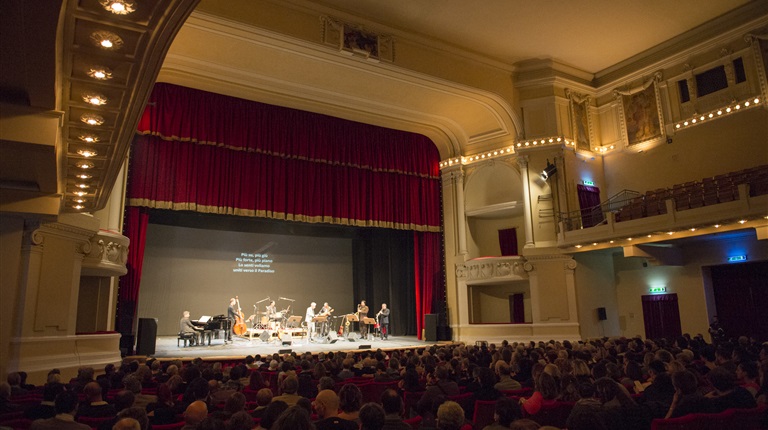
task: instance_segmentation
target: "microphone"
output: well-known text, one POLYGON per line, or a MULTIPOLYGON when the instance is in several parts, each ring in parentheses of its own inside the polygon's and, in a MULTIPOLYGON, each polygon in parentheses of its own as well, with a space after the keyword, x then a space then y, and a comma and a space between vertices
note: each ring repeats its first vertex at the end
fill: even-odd
POLYGON ((280 300, 295 301, 294 299, 285 298, 283 297, 279 297, 280 300))

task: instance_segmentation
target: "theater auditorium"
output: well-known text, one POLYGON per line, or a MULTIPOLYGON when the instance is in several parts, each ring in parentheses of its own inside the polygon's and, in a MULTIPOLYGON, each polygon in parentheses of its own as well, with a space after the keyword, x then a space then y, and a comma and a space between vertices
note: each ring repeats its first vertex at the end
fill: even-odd
POLYGON ((760 0, 647 2, 481 2, 266 0, 56 0, 41 2, 3 1, 0 70, 0 377, 22 370, 39 386, 54 367, 69 381, 83 365, 98 368, 130 358, 237 360, 256 354, 391 350, 511 342, 574 342, 613 338, 674 339, 686 333, 711 341, 710 328, 715 316, 726 336, 768 341, 768 107, 768 3, 760 0))

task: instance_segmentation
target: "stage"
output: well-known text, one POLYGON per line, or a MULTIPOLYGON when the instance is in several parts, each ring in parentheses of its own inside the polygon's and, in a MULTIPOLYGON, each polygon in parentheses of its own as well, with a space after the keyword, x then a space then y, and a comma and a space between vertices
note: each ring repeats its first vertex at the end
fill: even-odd
MULTIPOLYGON (((263 356, 287 351, 296 352, 300 354, 308 351, 313 353, 328 352, 339 352, 380 349, 385 350, 427 347, 439 343, 422 341, 413 336, 390 336, 386 341, 378 338, 368 340, 339 338, 333 343, 325 339, 319 342, 310 342, 305 338, 294 337, 290 342, 274 338, 264 342, 258 336, 251 339, 247 337, 233 336, 233 341, 225 343, 221 338, 211 340, 211 345, 185 346, 182 340, 177 342, 177 336, 157 336, 154 354, 150 356, 160 359, 175 359, 190 360, 198 357, 207 360, 225 360, 242 359, 249 355, 261 354, 263 356)), ((452 342, 438 342, 442 344, 452 342)))

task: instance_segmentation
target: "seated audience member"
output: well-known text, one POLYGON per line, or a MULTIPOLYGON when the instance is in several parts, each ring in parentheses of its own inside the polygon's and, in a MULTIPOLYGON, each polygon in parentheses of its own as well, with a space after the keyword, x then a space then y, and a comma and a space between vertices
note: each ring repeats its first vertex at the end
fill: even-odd
POLYGON ((21 386, 22 382, 21 376, 19 372, 10 372, 7 376, 7 382, 10 387, 11 391, 11 397, 23 396, 29 393, 29 391, 21 386))
POLYGON ((435 395, 454 396, 460 394, 458 384, 450 379, 450 373, 447 366, 441 365, 436 368, 433 376, 428 375, 427 379, 426 392, 427 395, 435 395))
POLYGON ((18 406, 11 402, 11 389, 10 385, 6 382, 0 382, 0 414, 5 413, 14 412, 18 410, 18 406))
POLYGON ((227 422, 226 430, 252 430, 255 425, 253 418, 245 411, 239 411, 232 415, 227 422))
POLYGON ((66 391, 59 394, 54 401, 56 414, 53 418, 43 419, 33 421, 29 428, 31 430, 90 430, 90 426, 75 422, 74 418, 77 408, 78 398, 76 393, 66 391))
POLYGON ((113 426, 112 430, 142 430, 139 421, 133 418, 122 418, 113 426))
POLYGON ((359 415, 359 411, 362 406, 362 393, 359 387, 354 384, 345 384, 339 391, 338 395, 340 404, 339 405, 341 411, 338 416, 343 419, 352 421, 360 425, 359 415))
POLYGON ((120 413, 125 410, 132 408, 134 401, 135 395, 130 391, 122 390, 116 394, 113 401, 115 408, 118 412, 118 415, 113 418, 103 422, 98 426, 99 430, 110 430, 114 425, 117 421, 120 413))
POLYGON ((424 391, 425 388, 421 381, 418 373, 415 367, 407 367, 402 379, 398 383, 399 389, 403 392, 417 392, 424 391))
POLYGON ((757 363, 753 361, 746 360, 741 362, 737 365, 736 374, 738 380, 738 384, 743 387, 755 397, 760 388, 759 381, 759 371, 757 363))
POLYGON ((240 412, 245 410, 246 400, 245 395, 239 392, 233 392, 230 396, 226 401, 223 410, 213 412, 211 415, 224 421, 226 421, 232 417, 235 413, 240 412))
POLYGON ((259 428, 266 430, 271 430, 275 422, 278 418, 284 411, 288 409, 288 406, 285 402, 277 400, 279 401, 272 401, 267 407, 262 415, 261 420, 259 424, 259 428))
POLYGON ((208 416, 208 409, 205 402, 200 400, 196 400, 187 407, 183 415, 185 424, 182 428, 182 430, 195 430, 200 423, 208 416))
MULTIPOLYGON (((758 404, 768 404, 768 358, 762 361, 759 367, 760 388, 757 393, 755 397, 758 404)), ((763 348, 766 349, 766 347, 763 348)), ((761 353, 762 356, 762 350, 761 353)))
POLYGON ((270 382, 265 380, 261 372, 257 371, 252 371, 249 380, 248 388, 253 391, 257 391, 263 388, 270 388, 270 382))
POLYGON ((501 397, 496 402, 494 413, 494 423, 487 426, 482 430, 505 430, 509 429, 511 423, 521 417, 521 412, 519 406, 513 399, 506 397, 501 397))
POLYGON ((233 393, 238 391, 228 388, 223 388, 216 379, 212 379, 208 381, 208 393, 209 391, 208 403, 212 405, 216 405, 227 401, 233 393))
POLYGON ((85 366, 78 369, 78 373, 76 377, 70 383, 69 390, 77 393, 81 393, 87 383, 94 381, 94 369, 91 367, 85 366))
POLYGON ((499 360, 496 365, 496 371, 500 380, 494 386, 494 388, 501 391, 504 390, 518 390, 522 388, 522 386, 519 382, 512 378, 512 373, 510 365, 503 361, 499 360))
POLYGON ((117 412, 114 405, 110 404, 103 400, 101 386, 95 382, 89 382, 84 388, 83 390, 86 400, 80 404, 77 412, 77 416, 92 417, 107 417, 116 416, 117 412))
POLYGON ((127 376, 123 381, 124 386, 126 390, 131 391, 134 395, 134 407, 138 407, 142 408, 146 410, 148 404, 157 402, 157 396, 155 395, 142 394, 142 385, 139 379, 133 376, 127 376))
POLYGON ((130 407, 119 412, 114 422, 116 423, 126 418, 130 418, 136 420, 139 424, 141 430, 149 430, 149 420, 145 409, 138 407, 130 407))
POLYGON ((270 388, 262 388, 257 392, 256 397, 256 407, 251 413, 252 418, 261 418, 268 405, 269 405, 273 398, 273 394, 270 388))
POLYGON ((150 422, 154 425, 171 424, 177 422, 176 415, 182 412, 176 403, 170 387, 166 384, 159 384, 157 391, 158 401, 147 405, 147 409, 150 422))
POLYGON ((338 416, 339 404, 339 398, 336 393, 331 390, 323 390, 317 394, 316 398, 313 404, 314 408, 320 419, 314 423, 317 430, 358 430, 358 424, 349 420, 343 419, 338 416))
POLYGON ((538 430, 542 427, 538 423, 530 419, 521 419, 513 422, 510 426, 510 430, 538 430))
POLYGON ((304 408, 296 406, 292 406, 282 413, 275 422, 272 427, 273 430, 314 430, 314 427, 311 421, 309 413, 304 408))
POLYGON ((359 430, 382 430, 385 419, 385 412, 382 406, 376 403, 367 403, 361 407, 359 416, 361 425, 359 430))
POLYGON ((198 425, 197 430, 228 430, 225 422, 213 417, 207 417, 198 425))
POLYGON ((698 389, 698 381, 695 375, 689 371, 679 371, 672 374, 672 381, 675 391, 671 405, 665 418, 673 418, 683 416, 692 413, 707 413, 710 409, 710 401, 701 394, 698 389))
POLYGON ((410 430, 411 426, 403 421, 402 417, 403 409, 403 403, 401 398, 395 390, 391 389, 386 389, 381 395, 380 400, 385 413, 385 418, 382 430, 410 430))
POLYGON ((723 367, 716 367, 706 375, 715 390, 706 395, 711 401, 712 413, 718 413, 731 408, 752 408, 756 407, 756 402, 754 397, 744 388, 736 385, 736 378, 734 373, 723 367))
POLYGON ((652 383, 645 388, 640 398, 640 402, 648 408, 654 418, 663 418, 668 410, 675 392, 670 375, 666 370, 666 366, 661 360, 652 360, 649 365, 649 380, 652 383))
POLYGON ((485 400, 483 401, 497 400, 502 394, 495 388, 496 380, 495 373, 490 368, 484 367, 479 367, 474 370, 477 376, 477 384, 473 392, 474 400, 485 400))
POLYGON ((438 407, 436 420, 437 430, 459 430, 464 425, 465 419, 465 415, 464 411, 458 403, 451 401, 447 401, 438 407))
POLYGON ((618 429, 637 430, 644 430, 650 428, 650 419, 646 412, 634 401, 626 388, 616 381, 608 377, 599 378, 595 383, 595 391, 599 400, 602 405, 600 412, 604 422, 612 428, 618 429))
POLYGON ((289 407, 295 405, 298 400, 302 397, 297 394, 298 386, 298 380, 296 376, 289 376, 283 380, 281 386, 281 390, 282 394, 278 396, 274 397, 272 401, 282 401, 286 403, 289 407))
POLYGON ((45 385, 43 391, 43 395, 41 403, 33 406, 26 410, 24 414, 25 417, 31 420, 52 418, 56 415, 54 403, 55 398, 62 392, 66 391, 66 387, 60 383, 50 383, 45 385))
POLYGON ((559 395, 559 388, 555 379, 550 373, 542 372, 538 377, 534 393, 529 399, 521 398, 519 402, 528 415, 535 415, 541 408, 544 404, 553 404, 559 395))

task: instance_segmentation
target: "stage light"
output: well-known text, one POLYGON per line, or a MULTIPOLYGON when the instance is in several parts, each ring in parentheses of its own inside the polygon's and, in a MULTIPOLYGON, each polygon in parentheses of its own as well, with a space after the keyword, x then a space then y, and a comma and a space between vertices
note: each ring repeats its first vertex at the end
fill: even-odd
POLYGON ((557 172, 557 167, 553 164, 550 163, 548 159, 547 160, 547 165, 543 171, 541 173, 541 178, 545 181, 557 172))

